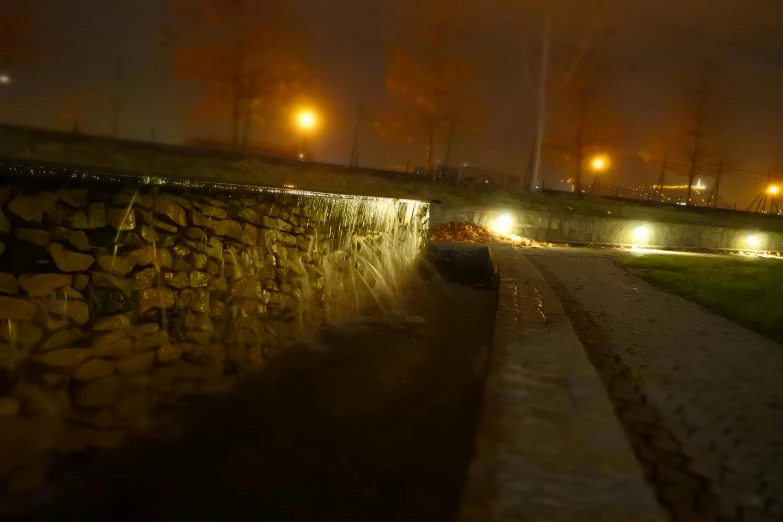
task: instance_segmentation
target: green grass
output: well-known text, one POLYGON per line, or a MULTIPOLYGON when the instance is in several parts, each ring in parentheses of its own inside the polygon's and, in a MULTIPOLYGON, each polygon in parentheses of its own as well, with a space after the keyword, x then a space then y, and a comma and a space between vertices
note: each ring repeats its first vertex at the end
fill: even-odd
POLYGON ((706 307, 713 311, 778 342, 783 344, 783 260, 773 259, 717 256, 669 255, 646 254, 624 258, 620 261, 621 265, 644 279, 673 291, 706 307))

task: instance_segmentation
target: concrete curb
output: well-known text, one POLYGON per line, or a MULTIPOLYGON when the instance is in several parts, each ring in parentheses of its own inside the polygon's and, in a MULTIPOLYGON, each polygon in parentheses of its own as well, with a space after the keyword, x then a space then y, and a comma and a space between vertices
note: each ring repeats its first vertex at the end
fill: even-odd
POLYGON ((456 520, 460 522, 487 521, 662 521, 664 517, 634 455, 610 403, 607 393, 554 293, 537 270, 517 248, 492 245, 489 252, 500 276, 499 303, 487 380, 475 440, 475 453, 469 469, 456 520))

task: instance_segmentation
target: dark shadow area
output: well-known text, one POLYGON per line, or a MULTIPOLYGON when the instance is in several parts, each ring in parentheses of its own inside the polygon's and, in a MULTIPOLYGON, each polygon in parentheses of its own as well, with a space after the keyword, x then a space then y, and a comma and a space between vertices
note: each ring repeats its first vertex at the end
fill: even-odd
POLYGON ((295 347, 242 381, 238 391, 228 398, 194 399, 171 414, 177 429, 154 439, 137 439, 118 451, 98 453, 86 460, 80 472, 73 469, 77 456, 50 488, 34 497, 24 516, 8 517, 17 520, 274 520, 390 520, 452 521, 472 452, 473 436, 482 394, 497 304, 491 291, 432 279, 412 288, 405 302, 406 317, 390 319, 380 315, 325 331, 318 345, 295 347))

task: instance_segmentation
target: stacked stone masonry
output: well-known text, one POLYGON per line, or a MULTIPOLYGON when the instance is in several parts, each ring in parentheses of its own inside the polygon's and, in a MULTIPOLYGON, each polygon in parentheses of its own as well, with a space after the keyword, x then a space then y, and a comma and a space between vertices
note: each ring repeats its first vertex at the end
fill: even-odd
POLYGON ((389 269, 400 272, 394 280, 401 283, 422 246, 428 206, 416 202, 244 190, 214 193, 146 187, 138 189, 106 184, 35 186, 22 182, 0 187, 0 477, 11 491, 30 491, 43 482, 47 467, 57 453, 120 446, 127 437, 149 432, 160 409, 188 395, 229 392, 238 376, 279 353, 300 338, 313 334, 325 319, 359 309, 370 293, 394 291, 384 277, 389 269))

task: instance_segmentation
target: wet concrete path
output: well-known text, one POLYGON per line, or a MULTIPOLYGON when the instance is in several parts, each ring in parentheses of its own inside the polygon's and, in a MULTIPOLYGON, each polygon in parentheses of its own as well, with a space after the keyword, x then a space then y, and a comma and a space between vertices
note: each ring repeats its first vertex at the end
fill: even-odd
POLYGON ((617 252, 574 249, 530 249, 526 253, 555 290, 607 388, 647 476, 674 521, 783 521, 783 347, 677 296, 658 289, 614 265, 617 252))
POLYGON ((256 379, 248 380, 235 396, 193 403, 177 416, 184 427, 184 434, 164 442, 135 441, 123 449, 94 458, 84 472, 63 474, 59 484, 38 496, 38 509, 25 520, 62 520, 65 514, 73 520, 160 520, 411 521, 444 522, 453 520, 470 457, 497 305, 492 291, 432 280, 412 292, 407 304, 408 319, 387 322, 379 317, 326 332, 319 346, 296 350, 268 365, 256 379))

